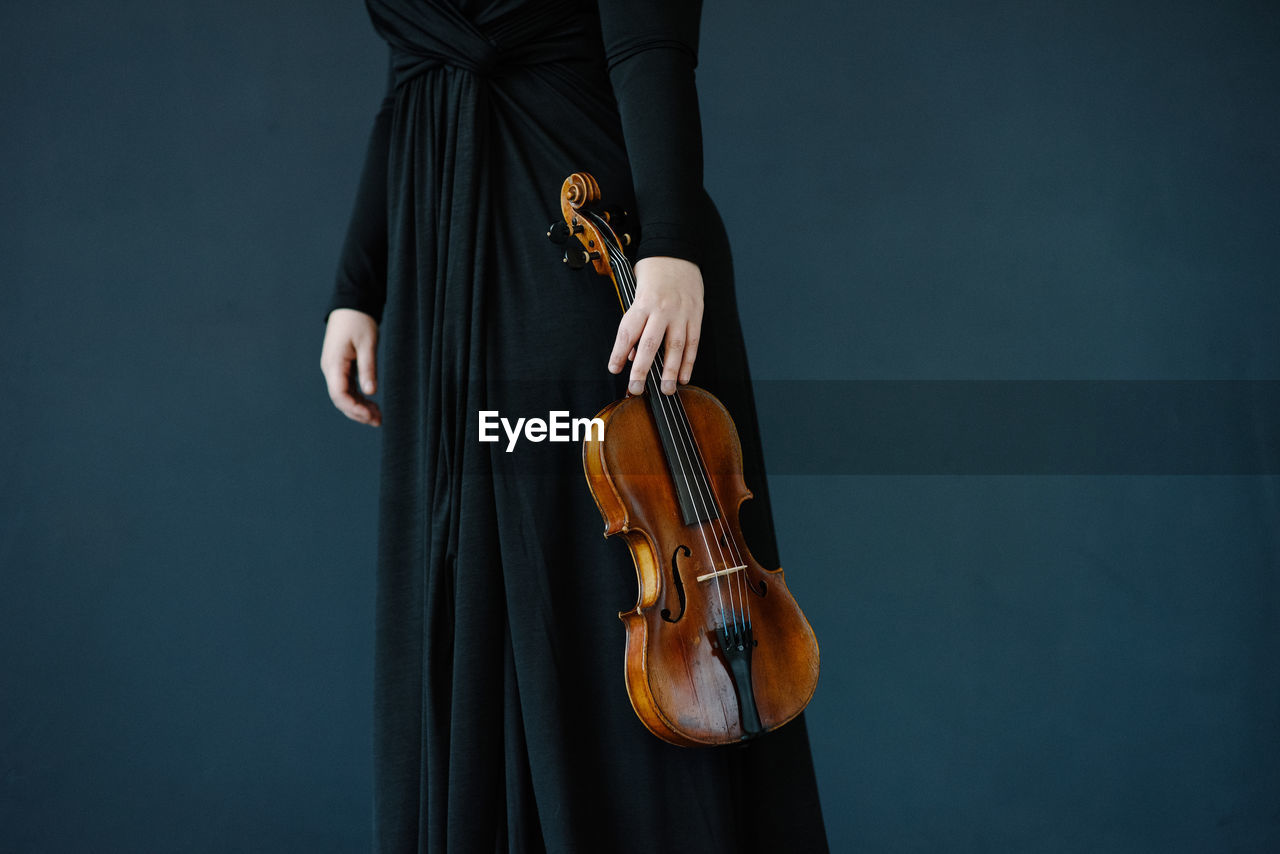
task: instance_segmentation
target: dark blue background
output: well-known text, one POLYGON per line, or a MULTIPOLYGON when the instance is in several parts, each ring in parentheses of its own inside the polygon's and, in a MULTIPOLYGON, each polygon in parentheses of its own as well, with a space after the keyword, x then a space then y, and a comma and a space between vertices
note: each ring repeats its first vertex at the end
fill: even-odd
MULTIPOLYGON (((7 4, 0 14, 0 197, 3 201, 0 373, 0 852, 367 851, 369 838, 372 614, 377 435, 330 410, 318 368, 322 316, 371 118, 381 96, 385 55, 359 2, 174 2, 7 4)), ((758 380, 804 380, 1280 380, 1280 19, 1274 2, 707 2, 700 73, 708 179, 735 244, 742 316, 758 380)), ((802 475, 775 469, 772 484, 787 579, 822 639, 825 670, 809 718, 833 851, 1263 851, 1280 849, 1280 477, 991 471, 962 464, 943 473, 802 475)), ((766 447, 826 440, 791 430, 785 412, 762 412, 766 447)), ((829 401, 831 436, 871 415, 838 395, 829 401)))

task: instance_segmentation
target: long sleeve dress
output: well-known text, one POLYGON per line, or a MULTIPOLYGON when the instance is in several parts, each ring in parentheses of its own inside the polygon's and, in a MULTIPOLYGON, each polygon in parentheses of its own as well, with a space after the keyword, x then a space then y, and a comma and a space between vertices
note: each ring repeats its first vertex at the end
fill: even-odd
POLYGON ((625 379, 605 371, 621 311, 605 278, 566 269, 544 232, 557 217, 560 181, 574 170, 593 173, 609 201, 635 210, 636 258, 659 255, 689 259, 701 266, 706 310, 693 381, 721 397, 738 423, 752 499, 741 510, 747 544, 765 567, 778 564, 724 226, 702 187, 701 135, 694 79, 701 3, 685 0, 366 0, 374 26, 390 45, 389 85, 375 124, 329 308, 356 308, 380 320, 379 376, 383 418, 377 573, 375 693, 375 848, 381 852, 823 852, 827 848, 803 717, 745 746, 680 749, 645 731, 629 704, 623 683, 623 628, 616 614, 635 606, 636 576, 624 542, 601 537, 603 523, 586 487, 577 444, 479 442, 478 412, 541 418, 556 409, 587 418, 625 393, 625 379))

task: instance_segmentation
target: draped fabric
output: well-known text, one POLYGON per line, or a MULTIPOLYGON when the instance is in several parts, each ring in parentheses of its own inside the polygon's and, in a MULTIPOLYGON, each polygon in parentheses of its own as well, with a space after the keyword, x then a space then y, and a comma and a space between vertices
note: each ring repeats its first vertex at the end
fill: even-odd
POLYGON ((720 395, 738 421, 753 499, 743 510, 749 545, 766 567, 777 564, 757 429, 733 290, 729 247, 717 214, 701 187, 701 154, 693 82, 699 3, 561 0, 368 0, 373 24, 390 45, 389 91, 377 118, 332 307, 356 307, 380 319, 379 374, 383 409, 375 684, 375 836, 379 852, 826 851, 826 845, 803 718, 747 746, 709 749, 673 748, 644 730, 630 707, 622 678, 623 628, 616 615, 636 602, 636 576, 624 543, 602 538, 603 523, 584 482, 578 444, 479 442, 478 413, 492 409, 513 420, 561 410, 585 418, 624 394, 624 381, 604 369, 621 312, 610 285, 597 275, 565 269, 544 231, 558 216, 559 183, 572 171, 593 172, 609 200, 636 211, 640 255, 675 255, 700 263, 706 288, 706 314, 694 381, 720 395))

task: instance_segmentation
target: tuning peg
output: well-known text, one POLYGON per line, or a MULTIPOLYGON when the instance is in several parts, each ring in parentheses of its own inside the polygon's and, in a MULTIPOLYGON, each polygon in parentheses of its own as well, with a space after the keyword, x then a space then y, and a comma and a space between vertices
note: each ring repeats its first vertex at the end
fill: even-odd
POLYGON ((601 256, 600 252, 596 251, 588 251, 581 249, 570 248, 565 250, 564 261, 571 269, 578 270, 582 269, 588 263, 598 260, 601 256))
POLYGON ((616 207, 608 207, 601 211, 603 218, 612 225, 625 219, 629 216, 629 212, 623 209, 616 207))
POLYGON ((562 220, 558 220, 550 225, 547 232, 547 236, 555 245, 564 245, 567 241, 570 235, 570 231, 568 225, 562 220))

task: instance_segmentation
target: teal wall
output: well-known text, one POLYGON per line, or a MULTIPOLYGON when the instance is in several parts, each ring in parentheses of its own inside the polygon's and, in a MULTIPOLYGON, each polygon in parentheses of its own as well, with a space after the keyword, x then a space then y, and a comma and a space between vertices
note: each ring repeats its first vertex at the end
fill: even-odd
MULTIPOLYGON (((808 718, 834 852, 1259 852, 1280 850, 1280 474, 1276 383, 1255 382, 1223 408, 1219 383, 1280 380, 1280 17, 1274 4, 1234 2, 706 2, 700 72, 708 182, 734 241, 741 312, 756 376, 784 567, 823 644, 823 676, 808 718), (1110 419, 1109 381, 1135 381, 1153 402, 1110 419), (1079 380, 1093 409, 1049 419, 1061 380, 1079 380), (768 400, 805 403, 804 415, 768 400)), ((1 199, 0 377, 0 852, 367 851, 371 797, 372 575, 378 435, 331 412, 318 369, 322 315, 386 58, 359 2, 53 4, 0 10, 1 199)))

